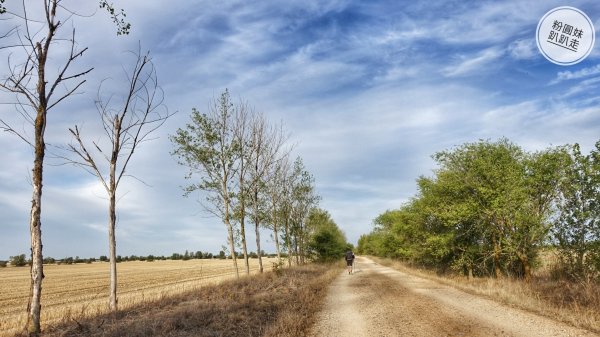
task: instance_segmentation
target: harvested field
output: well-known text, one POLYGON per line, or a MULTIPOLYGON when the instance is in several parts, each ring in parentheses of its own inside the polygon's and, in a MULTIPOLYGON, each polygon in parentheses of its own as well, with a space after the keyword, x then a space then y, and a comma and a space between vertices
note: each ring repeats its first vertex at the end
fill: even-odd
MULTIPOLYGON (((164 261, 158 260, 153 262, 136 261, 119 263, 117 267, 118 273, 118 285, 119 309, 125 309, 144 302, 156 300, 234 278, 235 274, 231 260, 168 260, 164 261)), ((109 272, 109 264, 99 262, 90 264, 60 265, 44 265, 45 276, 42 292, 42 328, 62 321, 98 315, 107 312, 108 306, 109 272)), ((9 268, 0 268, 0 337, 10 336, 24 326, 26 317, 25 313, 29 291, 29 268, 9 268)), ((258 273, 258 259, 250 259, 251 273, 258 273)), ((275 259, 263 259, 263 264, 266 270, 270 270, 275 259)), ((244 274, 243 261, 239 261, 240 275, 244 274)))

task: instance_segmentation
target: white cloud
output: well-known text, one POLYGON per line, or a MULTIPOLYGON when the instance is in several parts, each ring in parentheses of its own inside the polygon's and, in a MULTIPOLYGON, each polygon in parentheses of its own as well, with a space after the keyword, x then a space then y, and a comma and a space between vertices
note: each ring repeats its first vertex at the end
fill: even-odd
POLYGON ((557 84, 563 81, 565 81, 584 78, 600 74, 600 63, 598 65, 591 67, 584 68, 576 71, 572 71, 568 70, 564 71, 557 72, 556 78, 549 83, 551 85, 557 84))
POLYGON ((508 47, 508 51, 513 58, 519 60, 526 60, 535 58, 539 56, 536 43, 535 43, 534 39, 520 39, 512 42, 508 47))
POLYGON ((446 67, 443 71, 443 74, 448 77, 464 76, 475 73, 481 73, 486 71, 485 67, 502 57, 504 55, 504 51, 496 47, 492 47, 481 51, 475 55, 470 55, 462 56, 460 62, 454 65, 446 67))

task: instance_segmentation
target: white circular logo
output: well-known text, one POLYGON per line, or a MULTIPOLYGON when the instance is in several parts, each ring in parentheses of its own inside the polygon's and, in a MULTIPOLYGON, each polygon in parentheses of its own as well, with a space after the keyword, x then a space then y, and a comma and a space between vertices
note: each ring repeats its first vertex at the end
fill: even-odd
POLYGON ((536 34, 536 41, 539 49, 546 59, 556 64, 565 66, 575 64, 580 62, 588 56, 592 50, 595 40, 595 31, 592 22, 586 14, 577 8, 566 6, 561 6, 548 11, 541 19, 538 24, 536 34))

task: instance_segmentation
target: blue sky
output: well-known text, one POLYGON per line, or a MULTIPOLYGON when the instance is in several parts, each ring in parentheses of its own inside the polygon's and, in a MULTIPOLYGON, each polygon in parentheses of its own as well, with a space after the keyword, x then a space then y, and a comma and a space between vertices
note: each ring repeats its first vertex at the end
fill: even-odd
MULTIPOLYGON (((266 1, 175 1, 169 2, 131 0, 116 5, 124 8, 133 26, 130 36, 116 37, 109 18, 101 12, 90 18, 74 18, 80 45, 90 47, 78 67, 95 67, 81 93, 51 113, 47 133, 50 144, 69 143, 67 128, 79 123, 94 136, 98 128, 93 102, 99 82, 109 76, 116 89, 129 60, 125 51, 137 49, 138 44, 151 51, 169 112, 177 112, 156 135, 158 139, 143 145, 134 157, 129 172, 147 184, 129 178, 120 188, 117 251, 123 255, 169 254, 187 249, 217 252, 226 241, 225 226, 201 211, 195 196, 183 199, 181 189, 187 169, 178 166, 169 154, 172 148, 167 136, 186 124, 193 106, 203 112, 211 99, 228 87, 234 97, 244 99, 275 122, 283 122, 296 146, 294 153, 301 156, 316 179, 317 192, 322 196, 321 207, 328 210, 352 243, 372 229, 372 220, 385 210, 396 208, 415 194, 415 179, 420 175, 430 175, 435 166, 430 156, 435 152, 480 139, 506 137, 530 151, 578 141, 587 152, 600 137, 600 51, 596 45, 587 59, 573 66, 558 66, 545 59, 536 48, 535 33, 539 19, 553 7, 569 5, 586 12, 598 30, 600 26, 600 4, 596 1, 266 1)), ((104 256, 107 251, 107 198, 96 178, 77 168, 53 165, 59 161, 48 158, 45 174, 42 221, 45 256, 104 256)), ((29 174, 32 166, 32 151, 15 137, 2 132, 0 142, 4 155, 0 165, 0 259, 28 251, 28 216, 31 194, 29 174)), ((0 104, 0 117, 22 126, 11 105, 0 104)), ((95 9, 70 1, 81 13, 93 13, 95 9)), ((64 46, 56 45, 57 56, 64 52, 64 46)), ((0 20, 0 31, 9 26, 0 20)), ((3 93, 3 103, 11 100, 3 93)), ((255 249, 250 236, 250 250, 255 249)))

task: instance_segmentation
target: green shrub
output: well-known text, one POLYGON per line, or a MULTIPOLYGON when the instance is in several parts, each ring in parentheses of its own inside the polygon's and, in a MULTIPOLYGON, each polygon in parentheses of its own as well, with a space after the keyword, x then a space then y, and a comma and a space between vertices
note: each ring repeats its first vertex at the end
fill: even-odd
POLYGON ((26 255, 24 254, 20 254, 22 255, 12 256, 10 257, 10 261, 11 265, 18 267, 26 266, 27 264, 26 255))

